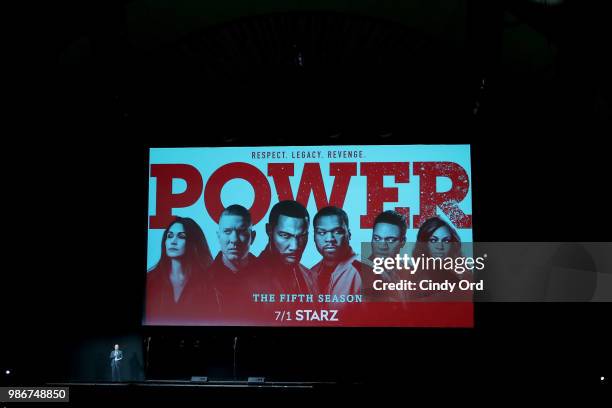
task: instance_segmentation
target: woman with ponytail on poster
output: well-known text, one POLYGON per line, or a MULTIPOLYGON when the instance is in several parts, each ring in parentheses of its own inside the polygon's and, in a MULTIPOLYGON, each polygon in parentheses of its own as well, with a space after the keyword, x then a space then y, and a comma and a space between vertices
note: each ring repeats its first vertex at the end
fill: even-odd
POLYGON ((189 218, 176 217, 164 232, 161 244, 161 256, 159 262, 147 273, 147 283, 145 324, 175 325, 200 323, 207 317, 215 316, 218 311, 218 303, 208 275, 208 268, 212 262, 212 257, 204 233, 197 223, 189 218))

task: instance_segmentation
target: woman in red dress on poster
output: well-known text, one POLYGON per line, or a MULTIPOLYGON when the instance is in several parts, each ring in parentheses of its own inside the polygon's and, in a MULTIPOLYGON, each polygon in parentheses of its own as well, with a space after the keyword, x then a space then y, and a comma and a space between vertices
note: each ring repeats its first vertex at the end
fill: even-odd
POLYGON ((218 310, 218 302, 208 274, 208 268, 212 262, 212 257, 204 233, 197 223, 189 218, 176 217, 164 232, 161 244, 161 256, 159 262, 147 273, 147 282, 145 324, 171 325, 196 324, 209 317, 214 317, 218 310))

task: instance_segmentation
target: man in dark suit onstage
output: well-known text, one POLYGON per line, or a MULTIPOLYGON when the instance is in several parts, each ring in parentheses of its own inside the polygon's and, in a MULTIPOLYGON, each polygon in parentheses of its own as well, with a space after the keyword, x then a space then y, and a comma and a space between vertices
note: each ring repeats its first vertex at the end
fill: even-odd
POLYGON ((121 365, 121 361, 123 357, 123 352, 119 349, 119 345, 115 343, 114 350, 110 354, 110 358, 112 374, 112 380, 113 382, 117 381, 121 381, 121 371, 120 369, 121 365))

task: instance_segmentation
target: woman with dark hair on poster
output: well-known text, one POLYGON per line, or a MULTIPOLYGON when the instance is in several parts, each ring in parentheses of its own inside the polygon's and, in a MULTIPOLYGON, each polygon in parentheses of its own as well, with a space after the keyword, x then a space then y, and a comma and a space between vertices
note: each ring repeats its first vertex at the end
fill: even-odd
POLYGON ((185 324, 194 323, 207 316, 213 316, 218 311, 216 296, 207 271, 212 262, 212 257, 204 233, 197 223, 189 218, 175 217, 175 220, 165 229, 162 240, 160 261, 147 273, 146 314, 145 323, 150 324, 185 324))
POLYGON ((423 223, 419 229, 417 235, 415 247, 413 253, 413 257, 417 257, 423 255, 427 257, 433 257, 440 258, 449 257, 453 258, 461 256, 461 241, 456 231, 445 221, 438 217, 432 217, 423 223))
MULTIPOLYGON (((447 281, 457 284, 462 280, 467 280, 471 281, 471 272, 463 271, 460 275, 457 269, 448 269, 439 266, 447 264, 443 261, 453 260, 453 262, 462 257, 462 249, 460 237, 456 231, 450 224, 438 217, 432 217, 423 223, 418 231, 415 246, 412 255, 414 259, 421 257, 425 259, 438 260, 441 262, 433 263, 433 267, 429 265, 416 271, 416 279, 419 281, 427 280, 433 283, 439 283, 447 281)), ((460 290, 456 286, 452 294, 446 291, 420 291, 417 297, 427 297, 432 296, 437 299, 442 300, 466 300, 471 298, 472 293, 468 291, 460 290)))

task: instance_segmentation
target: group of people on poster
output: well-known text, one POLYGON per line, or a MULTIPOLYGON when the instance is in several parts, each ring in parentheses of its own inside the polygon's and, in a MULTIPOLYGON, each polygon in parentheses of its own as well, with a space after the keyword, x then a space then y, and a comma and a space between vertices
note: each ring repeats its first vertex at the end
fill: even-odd
MULTIPOLYGON (((315 246, 322 259, 309 269, 300 262, 308 241, 311 219, 307 209, 296 200, 279 201, 271 210, 265 229, 269 243, 257 257, 250 250, 256 236, 249 211, 241 205, 230 205, 221 213, 216 234, 221 250, 213 257, 202 229, 190 218, 176 217, 163 233, 160 261, 147 273, 146 322, 151 323, 169 321, 175 319, 194 320, 205 316, 238 315, 247 307, 252 307, 252 293, 285 293, 345 295, 363 294, 368 301, 408 301, 420 294, 402 292, 377 294, 372 288, 372 281, 379 278, 390 282, 414 278, 403 271, 386 270, 381 276, 372 273, 371 262, 378 257, 394 257, 406 244, 407 224, 403 216, 394 211, 385 211, 379 214, 373 225, 370 256, 362 259, 351 247, 351 234, 348 216, 343 209, 331 206, 320 209, 312 219, 315 246)), ((413 253, 442 258, 460 256, 460 238, 456 231, 441 218, 433 217, 420 225, 413 253)), ((453 272, 437 271, 426 277, 433 280, 459 279, 453 272)))

